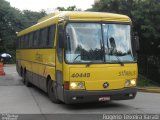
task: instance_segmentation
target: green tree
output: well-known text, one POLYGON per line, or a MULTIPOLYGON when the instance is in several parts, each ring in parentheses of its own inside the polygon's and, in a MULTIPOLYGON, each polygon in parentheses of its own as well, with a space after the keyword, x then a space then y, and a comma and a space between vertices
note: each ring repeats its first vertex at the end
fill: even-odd
POLYGON ((33 25, 36 24, 39 19, 47 15, 44 10, 43 10, 39 12, 33 12, 28 10, 24 10, 23 12, 22 10, 22 15, 21 19, 22 25, 20 26, 24 28, 23 29, 33 25))
POLYGON ((27 10, 21 11, 17 9, 10 6, 10 3, 4 0, 0 0, 0 53, 6 52, 12 55, 13 57, 13 61, 15 61, 15 57, 16 41, 17 37, 16 36, 16 32, 18 32, 36 23, 37 23, 38 19, 39 19, 45 16, 46 14, 44 10, 43 10, 39 12, 34 12, 27 10))
POLYGON ((81 11, 81 9, 76 8, 75 4, 74 6, 70 6, 66 8, 62 7, 57 7, 57 10, 62 11, 81 11))
POLYGON ((11 11, 10 8, 11 8, 9 3, 3 0, 0 0, 0 44, 1 42, 0 47, 0 52, 5 52, 7 50, 7 46, 10 50, 11 49, 13 48, 12 44, 13 46, 13 40, 11 40, 13 37, 15 35, 13 26, 12 25, 11 18, 12 20, 12 13, 9 12, 11 11), (11 41, 9 42, 10 39, 11 41))
POLYGON ((132 20, 133 24, 133 28, 134 32, 137 32, 140 39, 140 48, 141 46, 140 52, 142 53, 159 54, 160 52, 160 33, 159 35, 160 27, 160 23, 159 25, 160 17, 160 0, 100 0, 100 2, 95 3, 91 9, 87 9, 90 11, 108 12, 124 14, 129 16, 132 20))

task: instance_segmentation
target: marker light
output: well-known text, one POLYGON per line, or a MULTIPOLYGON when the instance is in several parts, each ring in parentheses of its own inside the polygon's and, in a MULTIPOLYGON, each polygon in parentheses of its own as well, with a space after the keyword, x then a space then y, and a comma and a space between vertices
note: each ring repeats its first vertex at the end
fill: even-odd
POLYGON ((83 87, 84 89, 84 85, 81 81, 79 84, 78 82, 78 88, 82 89, 83 87))
POLYGON ((125 82, 125 86, 129 86, 130 84, 130 80, 126 80, 125 82))

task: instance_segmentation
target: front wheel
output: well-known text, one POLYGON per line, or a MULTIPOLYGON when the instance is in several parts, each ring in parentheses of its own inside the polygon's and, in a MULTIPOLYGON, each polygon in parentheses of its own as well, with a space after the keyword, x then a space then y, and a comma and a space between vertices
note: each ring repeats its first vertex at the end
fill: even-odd
POLYGON ((52 80, 49 80, 48 85, 48 95, 51 101, 55 103, 60 103, 60 102, 57 98, 55 86, 55 84, 56 83, 52 82, 52 80))

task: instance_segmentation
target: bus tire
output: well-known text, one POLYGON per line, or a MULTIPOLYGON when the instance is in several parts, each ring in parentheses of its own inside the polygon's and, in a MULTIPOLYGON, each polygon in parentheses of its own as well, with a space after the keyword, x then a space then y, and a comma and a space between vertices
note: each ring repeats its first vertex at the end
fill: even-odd
POLYGON ((28 80, 27 75, 27 71, 25 71, 24 74, 24 82, 27 87, 31 87, 31 84, 28 80))
POLYGON ((59 104, 60 102, 57 97, 56 93, 55 86, 54 82, 51 80, 49 80, 48 83, 47 87, 48 95, 50 99, 53 103, 55 103, 59 104))
POLYGON ((23 69, 21 66, 21 71, 20 75, 22 78, 22 83, 25 84, 24 76, 25 72, 24 74, 23 69))

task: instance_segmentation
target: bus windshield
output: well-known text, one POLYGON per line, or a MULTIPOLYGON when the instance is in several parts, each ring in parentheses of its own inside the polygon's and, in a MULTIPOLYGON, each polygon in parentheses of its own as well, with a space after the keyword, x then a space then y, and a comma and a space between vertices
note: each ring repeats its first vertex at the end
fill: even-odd
POLYGON ((134 60, 132 54, 131 46, 130 25, 114 24, 110 24, 90 23, 68 23, 66 27, 66 40, 65 55, 65 59, 67 63, 86 63, 90 62, 101 63, 108 63, 127 62, 133 62, 134 60))

